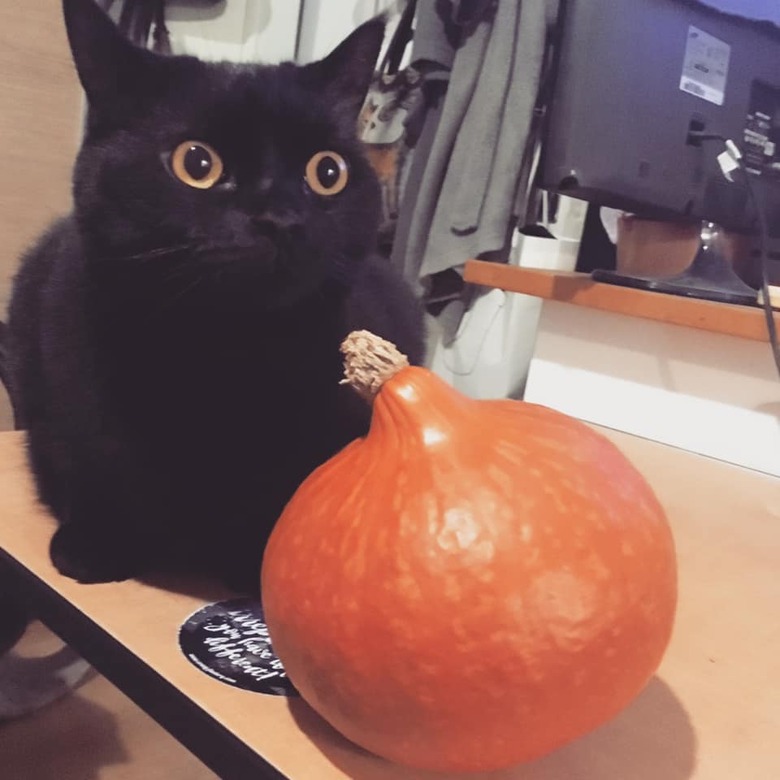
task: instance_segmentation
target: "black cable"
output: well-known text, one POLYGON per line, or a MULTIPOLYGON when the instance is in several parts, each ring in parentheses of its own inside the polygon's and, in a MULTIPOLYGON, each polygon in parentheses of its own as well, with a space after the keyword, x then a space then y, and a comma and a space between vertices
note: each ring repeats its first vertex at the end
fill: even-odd
POLYGON ((761 261, 762 277, 761 287, 763 298, 763 306, 772 353, 777 370, 780 376, 780 345, 778 341, 777 329, 770 297, 769 284, 769 231, 765 210, 760 201, 749 170, 745 164, 743 155, 734 142, 719 134, 694 131, 689 131, 688 142, 694 145, 699 145, 703 141, 717 140, 723 143, 731 158, 742 173, 746 188, 756 214, 758 225, 759 252, 761 261))
POLYGON ((149 48, 149 38, 152 27, 156 25, 156 31, 160 33, 154 41, 164 47, 165 43, 165 35, 167 31, 164 27, 164 0, 124 0, 118 22, 118 27, 125 37, 138 46, 145 48, 149 48), (163 25, 159 27, 162 19, 163 25))
POLYGON ((780 376, 780 347, 774 315, 770 298, 769 281, 769 253, 768 249, 769 233, 765 210, 760 203, 754 184, 751 179, 751 175, 740 158, 740 167, 743 173, 749 196, 756 212, 759 226, 759 250, 761 258, 763 307, 771 346, 776 367, 780 376))
POLYGON ((146 0, 146 2, 141 3, 136 13, 134 35, 133 39, 136 44, 144 48, 148 48, 149 44, 149 36, 153 26, 154 21, 157 15, 158 9, 156 0, 146 0))
POLYGON ((121 33, 130 40, 132 40, 132 29, 134 22, 136 7, 134 0, 124 0, 119 17, 117 25, 121 33))
POLYGON ((153 42, 153 50, 158 53, 169 55, 172 53, 169 30, 166 25, 165 15, 165 4, 166 0, 157 0, 157 8, 154 25, 153 42))

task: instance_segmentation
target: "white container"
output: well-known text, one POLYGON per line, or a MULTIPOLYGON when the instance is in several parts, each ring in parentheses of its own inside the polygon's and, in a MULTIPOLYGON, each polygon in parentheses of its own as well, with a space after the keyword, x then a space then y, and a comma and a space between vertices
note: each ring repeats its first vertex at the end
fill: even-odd
MULTIPOLYGON (((469 304, 459 301, 453 301, 437 319, 429 318, 431 337, 429 368, 466 395, 480 399, 522 397, 535 344, 541 304, 537 297, 491 289, 479 293, 469 304)), ((541 237, 515 234, 509 264, 525 267, 558 270, 574 270, 587 207, 584 202, 562 197, 556 223, 543 225, 554 237, 541 237)))

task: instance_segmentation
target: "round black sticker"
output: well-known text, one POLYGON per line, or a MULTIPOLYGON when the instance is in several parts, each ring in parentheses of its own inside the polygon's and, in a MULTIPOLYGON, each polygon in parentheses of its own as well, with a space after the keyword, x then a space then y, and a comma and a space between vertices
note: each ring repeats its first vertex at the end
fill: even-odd
POLYGON ((281 663, 274 653, 260 602, 252 599, 242 598, 211 604, 195 612, 182 626, 179 633, 179 644, 186 657, 202 671, 223 682, 247 690, 273 695, 298 696, 297 692, 285 673, 281 663))

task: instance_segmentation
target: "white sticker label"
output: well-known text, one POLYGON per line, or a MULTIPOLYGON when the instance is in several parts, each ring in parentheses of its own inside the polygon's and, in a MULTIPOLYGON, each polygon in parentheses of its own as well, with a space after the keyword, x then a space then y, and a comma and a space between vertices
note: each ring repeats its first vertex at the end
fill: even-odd
POLYGON ((730 45, 695 27, 689 26, 680 86, 681 90, 718 105, 722 105, 724 101, 731 49, 730 45))

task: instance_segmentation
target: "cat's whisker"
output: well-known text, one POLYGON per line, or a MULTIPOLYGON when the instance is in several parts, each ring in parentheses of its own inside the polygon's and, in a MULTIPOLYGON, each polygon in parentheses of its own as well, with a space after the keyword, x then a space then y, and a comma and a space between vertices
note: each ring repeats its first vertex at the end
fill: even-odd
POLYGON ((171 306, 189 294, 203 281, 203 276, 196 276, 191 282, 191 283, 181 290, 170 302, 171 306))
POLYGON ((166 298, 157 308, 151 310, 147 316, 147 320, 154 320, 172 309, 188 295, 202 282, 204 277, 201 275, 191 278, 188 284, 185 284, 183 288, 171 296, 166 298))
POLYGON ((165 275, 161 277, 161 283, 166 284, 169 282, 174 281, 183 277, 191 276, 192 269, 186 266, 181 265, 177 266, 172 266, 168 271, 165 275))
POLYGON ((120 256, 114 259, 120 261, 145 261, 173 255, 193 247, 191 243, 181 244, 156 248, 137 253, 120 256))

